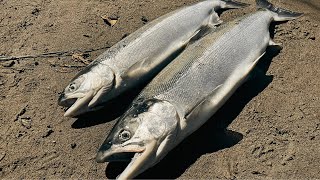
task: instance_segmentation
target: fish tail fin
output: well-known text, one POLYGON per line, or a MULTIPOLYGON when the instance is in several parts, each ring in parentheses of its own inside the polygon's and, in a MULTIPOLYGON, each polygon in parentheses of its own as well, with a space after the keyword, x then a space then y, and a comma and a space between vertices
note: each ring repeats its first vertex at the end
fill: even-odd
POLYGON ((266 0, 256 0, 257 7, 260 9, 265 9, 274 13, 275 14, 273 18, 274 18, 274 21, 286 21, 295 19, 303 15, 303 13, 300 13, 291 11, 274 6, 274 5, 266 0))
POLYGON ((224 4, 222 8, 227 9, 234 9, 243 8, 249 6, 249 4, 244 3, 233 0, 220 0, 224 2, 224 4))

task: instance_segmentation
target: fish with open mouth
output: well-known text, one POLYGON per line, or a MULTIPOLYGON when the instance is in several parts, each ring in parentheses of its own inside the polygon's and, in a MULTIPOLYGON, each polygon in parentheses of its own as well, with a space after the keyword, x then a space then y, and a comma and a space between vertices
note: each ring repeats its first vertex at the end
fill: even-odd
POLYGON ((214 26, 222 22, 215 11, 219 9, 239 8, 247 6, 247 4, 242 3, 231 0, 207 0, 190 6, 184 7, 160 17, 144 26, 122 40, 107 50, 74 77, 61 94, 58 100, 58 104, 70 108, 65 112, 64 116, 73 117, 98 108, 106 102, 116 97, 125 91, 139 84, 147 81, 151 79, 173 59, 175 55, 182 51, 190 41, 202 33, 202 29, 214 26))
POLYGON ((189 135, 195 131, 207 121, 227 100, 244 81, 257 62, 265 53, 267 46, 279 45, 270 39, 269 26, 272 21, 283 21, 292 20, 301 16, 302 14, 279 8, 265 0, 257 0, 258 11, 224 24, 215 29, 185 49, 185 51, 161 71, 142 91, 115 125, 98 151, 96 161, 100 163, 127 159, 130 163, 118 177, 120 179, 131 179, 157 163, 171 150, 189 135))

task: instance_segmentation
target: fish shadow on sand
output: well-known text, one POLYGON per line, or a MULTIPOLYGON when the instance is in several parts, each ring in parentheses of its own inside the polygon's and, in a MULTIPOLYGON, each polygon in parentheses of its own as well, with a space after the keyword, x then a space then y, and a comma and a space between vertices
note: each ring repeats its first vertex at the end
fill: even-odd
MULTIPOLYGON (((256 68, 250 75, 249 80, 242 85, 216 114, 212 117, 200 128, 188 137, 174 149, 163 159, 156 165, 137 177, 139 179, 174 179, 180 177, 185 171, 188 168, 195 163, 198 158, 205 154, 219 151, 223 149, 232 147, 241 141, 244 136, 240 133, 228 130, 227 129, 228 125, 237 117, 248 102, 250 101, 261 92, 272 82, 273 76, 269 76, 265 75, 270 65, 273 58, 280 52, 280 48, 268 47, 267 52, 258 63, 256 68)), ((128 163, 122 162, 112 162, 107 165, 105 173, 107 178, 116 178, 124 169, 128 163)))

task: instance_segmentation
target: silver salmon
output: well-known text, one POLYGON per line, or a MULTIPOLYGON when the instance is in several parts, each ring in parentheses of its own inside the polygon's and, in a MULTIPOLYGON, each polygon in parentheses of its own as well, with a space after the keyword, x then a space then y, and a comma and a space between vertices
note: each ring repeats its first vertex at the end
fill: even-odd
POLYGON ((295 19, 303 14, 289 11, 276 7, 265 0, 257 0, 257 4, 260 10, 230 22, 222 25, 196 42, 191 45, 179 56, 165 68, 151 81, 134 101, 130 107, 118 121, 98 151, 96 159, 99 162, 114 161, 127 158, 130 162, 123 172, 119 175, 118 179, 129 179, 134 177, 156 164, 171 150, 175 147, 185 138, 196 130, 208 120, 226 101, 230 97, 246 78, 261 57, 265 52, 268 45, 278 45, 270 39, 269 24, 273 21, 283 21, 295 19), (130 152, 134 158, 129 158, 130 152))
POLYGON ((152 78, 174 58, 170 57, 185 47, 193 37, 200 33, 203 28, 207 27, 211 27, 221 23, 219 17, 215 11, 219 9, 234 8, 238 8, 246 6, 246 4, 230 0, 207 0, 190 6, 184 7, 163 16, 149 23, 111 47, 72 79, 59 98, 58 105, 70 107, 63 115, 73 117, 96 109, 102 104, 116 97, 125 91, 135 86, 152 78))

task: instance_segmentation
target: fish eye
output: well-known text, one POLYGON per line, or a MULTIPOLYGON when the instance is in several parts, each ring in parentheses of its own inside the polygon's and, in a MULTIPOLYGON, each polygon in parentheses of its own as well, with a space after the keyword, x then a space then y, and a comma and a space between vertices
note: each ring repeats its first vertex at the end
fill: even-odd
POLYGON ((69 86, 69 88, 68 88, 70 92, 72 92, 76 90, 77 88, 76 84, 75 83, 71 83, 69 86))
POLYGON ((126 141, 130 139, 131 137, 131 133, 130 132, 126 130, 122 130, 119 134, 119 139, 122 141, 126 141))

